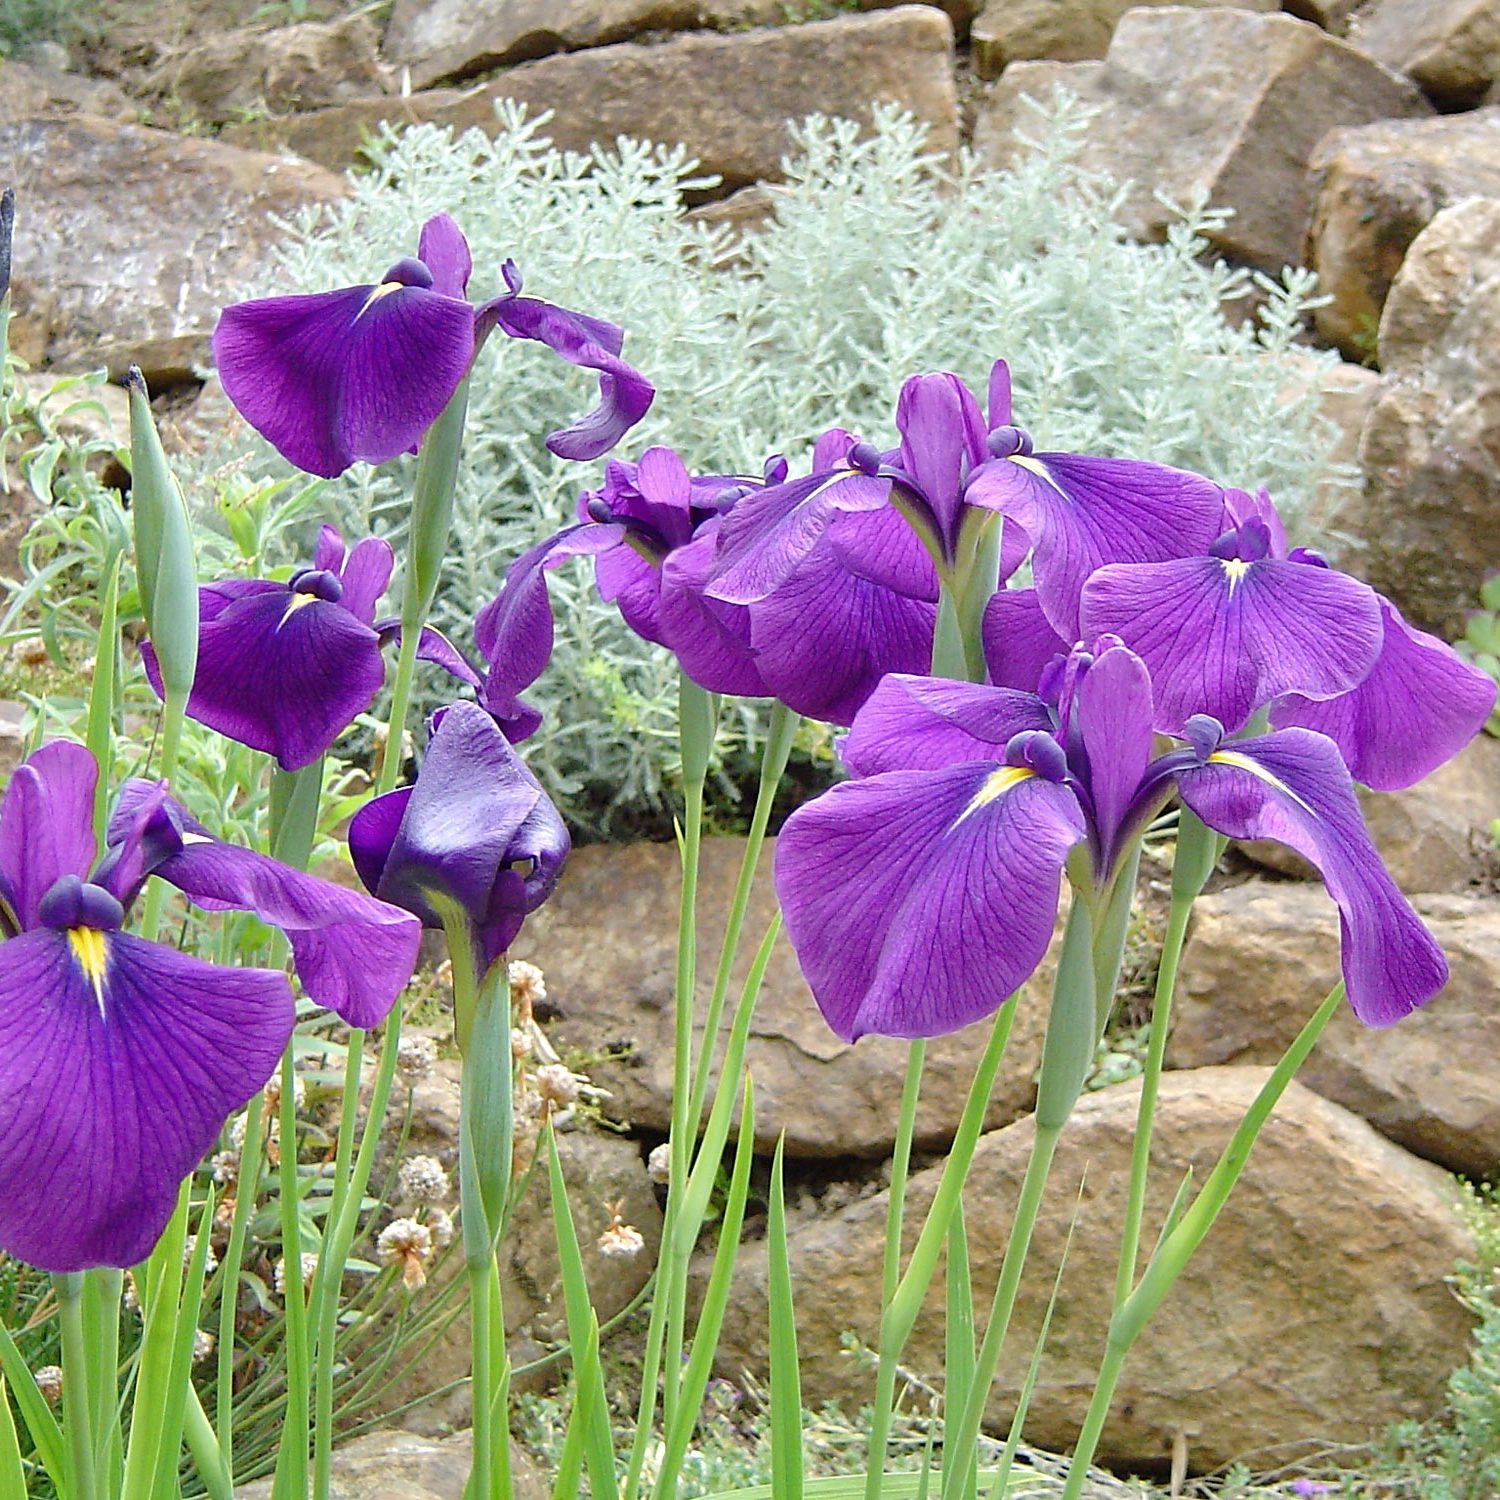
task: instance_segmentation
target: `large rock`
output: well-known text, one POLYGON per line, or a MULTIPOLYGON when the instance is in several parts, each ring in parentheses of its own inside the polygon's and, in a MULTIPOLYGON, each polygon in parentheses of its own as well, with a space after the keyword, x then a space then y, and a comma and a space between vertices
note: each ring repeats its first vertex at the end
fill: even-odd
MULTIPOLYGON (((575 853, 557 894, 528 923, 515 951, 539 964, 546 974, 549 1002, 562 1013, 552 1029, 559 1044, 591 1059, 588 1071, 612 1095, 603 1106, 614 1117, 659 1132, 669 1126, 672 1090, 675 933, 679 883, 677 851, 672 845, 588 846, 575 853)), ((757 1138, 769 1148, 784 1130, 790 1155, 880 1157, 892 1148, 896 1114, 894 1103, 909 1050, 904 1042, 868 1036, 852 1046, 839 1042, 820 1016, 784 935, 776 944, 752 1024, 745 1065, 755 1080, 757 1138)), ((989 1022, 929 1042, 916 1137, 923 1150, 950 1142, 989 1022)), ((1043 976, 1026 985, 987 1117, 992 1126, 1012 1120, 1032 1106, 1049 993, 1043 976)), ((699 888, 699 1028, 743 847, 742 840, 705 840, 699 888)), ((775 910, 768 849, 759 868, 723 1029, 744 975, 775 910)))
POLYGON ((1436 100, 1453 109, 1475 105, 1500 75, 1500 4, 1495 0, 1371 0, 1354 18, 1350 28, 1350 40, 1381 62, 1412 77, 1436 100))
POLYGON ((13 60, 0 60, 0 125, 38 116, 88 114, 121 121, 136 119, 137 107, 123 91, 111 82, 13 60))
POLYGON ((495 101, 512 97, 533 112, 554 111, 544 130, 559 148, 582 151, 622 135, 688 147, 705 171, 719 173, 728 189, 780 175, 782 158, 789 148, 788 124, 816 112, 868 121, 872 103, 889 100, 928 124, 932 149, 952 152, 958 142, 958 109, 953 67, 953 26, 941 9, 905 4, 893 9, 799 26, 726 34, 687 35, 649 46, 626 43, 544 58, 511 69, 470 90, 436 90, 400 99, 371 99, 282 121, 261 122, 229 131, 231 140, 280 146, 339 169, 354 162, 364 139, 382 122, 422 122, 495 131, 495 101))
POLYGON ((172 54, 149 77, 146 85, 198 119, 217 123, 233 119, 251 111, 293 112, 325 107, 379 91, 385 79, 377 57, 378 30, 368 13, 360 11, 330 22, 304 22, 282 27, 251 27, 212 32, 199 42, 172 54))
MULTIPOLYGON (((473 1453, 472 1433, 465 1431, 436 1442, 403 1431, 374 1430, 335 1449, 330 1474, 330 1500, 461 1500, 473 1453)), ((513 1443, 510 1449, 514 1500, 545 1500, 551 1491, 547 1479, 513 1443)), ((272 1481, 267 1479, 236 1488, 238 1500, 270 1500, 272 1481)))
POLYGON ((1277 0, 990 0, 972 25, 972 58, 980 78, 996 78, 1011 62, 1038 59, 1070 61, 1104 57, 1116 26, 1127 11, 1139 5, 1172 4, 1188 7, 1233 6, 1244 11, 1273 12, 1280 8, 1277 0))
POLYGON ((51 363, 95 368, 104 363, 116 377, 133 361, 155 382, 179 380, 208 359, 208 339, 220 310, 263 273, 267 252, 277 233, 272 219, 346 193, 342 179, 306 162, 237 149, 213 140, 179 138, 166 132, 81 116, 64 120, 31 119, 0 127, 0 179, 17 187, 13 293, 17 320, 51 363))
MULTIPOLYGON (((1397 885, 1407 892, 1437 893, 1464 892, 1488 875, 1487 863, 1478 852, 1486 841, 1489 823, 1500 809, 1500 741, 1481 733, 1451 760, 1413 787, 1393 792, 1360 791, 1360 803, 1370 835, 1397 885)), ((1241 846, 1252 859, 1272 870, 1301 879, 1319 878, 1311 864, 1286 846, 1268 841, 1255 841, 1241 846)))
MULTIPOLYGON (((1298 1077, 1310 1088, 1361 1116, 1387 1137, 1454 1170, 1488 1178, 1500 1167, 1500 1096, 1495 1087, 1494 1059, 1500 1054, 1500 905, 1487 895, 1415 897, 1415 905, 1450 960, 1451 977, 1443 992, 1392 1028, 1375 1030, 1360 1024, 1346 1006, 1333 1018, 1298 1077)), ((1278 1059, 1339 975, 1339 925, 1334 905, 1293 886, 1253 882, 1199 899, 1183 963, 1168 1066, 1189 1069, 1217 1063, 1271 1063, 1278 1059)))
MULTIPOLYGON (((1099 1454, 1110 1465, 1161 1464, 1181 1432, 1196 1470, 1252 1450, 1314 1438, 1324 1443, 1367 1442, 1394 1420, 1429 1415, 1440 1406, 1445 1378, 1465 1360, 1470 1322, 1444 1282, 1457 1260, 1473 1253, 1442 1173, 1386 1141, 1350 1113, 1293 1083, 1266 1125, 1236 1189, 1205 1242, 1127 1360, 1099 1454)), ((1008 1425, 1080 1195, 1082 1206, 1025 1431, 1028 1442, 1065 1451, 1075 1439, 1108 1324, 1139 1085, 1134 1082, 1084 1096, 1062 1137, 986 1421, 1001 1432, 1008 1425)), ((882 1194, 792 1229, 791 1250, 803 1400, 866 1401, 871 1377, 840 1349, 845 1330, 875 1343, 886 1196, 882 1194)), ((1159 1096, 1144 1243, 1148 1248, 1187 1169, 1201 1185, 1267 1074, 1261 1068, 1217 1068, 1165 1075, 1159 1096)), ((1034 1131, 1030 1118, 982 1139, 967 1182, 965 1211, 977 1306, 988 1306, 1034 1131)), ((766 1254, 763 1241, 742 1250, 716 1360, 724 1375, 767 1370, 766 1254)), ((944 1367, 941 1273, 902 1358, 906 1368, 931 1379, 944 1367)), ((906 1222, 913 1239, 941 1170, 935 1167, 912 1177, 906 1222)))
POLYGON ((1440 210, 1463 198, 1477 195, 1500 198, 1500 109, 1423 120, 1394 120, 1332 133, 1318 146, 1311 163, 1313 207, 1308 239, 1308 263, 1319 275, 1321 291, 1331 299, 1315 311, 1316 324, 1323 336, 1353 356, 1366 359, 1374 352, 1376 332, 1387 294, 1412 241, 1440 210))
MULTIPOLYGON (((1136 238, 1161 238, 1176 216, 1154 196, 1158 192, 1181 204, 1201 189, 1215 205, 1234 209, 1233 217, 1211 236, 1226 254, 1274 273, 1302 259, 1308 215, 1306 168, 1317 143, 1332 129, 1431 112, 1416 87, 1312 24, 1289 17, 1222 8, 1144 7, 1129 11, 1119 23, 1101 67, 1077 63, 1067 73, 1028 77, 1030 86, 1059 80, 1102 112, 1086 136, 1081 163, 1135 184, 1122 209, 1122 223, 1136 238)), ((1006 89, 993 104, 1003 118, 992 126, 981 109, 974 136, 985 160, 1001 166, 1011 160, 1006 126, 1015 116, 1015 91, 1006 89)))
POLYGON ((1381 322, 1378 348, 1385 383, 1364 430, 1360 455, 1366 483, 1362 515, 1353 529, 1370 543, 1365 563, 1368 579, 1389 594, 1415 623, 1449 636, 1461 629, 1464 611, 1476 606, 1479 584, 1496 563, 1495 540, 1500 518, 1500 306, 1500 198, 1472 198, 1441 211, 1414 241, 1392 286, 1381 322))
POLYGON ((1351 18, 1363 0, 1283 0, 1282 9, 1298 18, 1312 22, 1337 35, 1343 36, 1346 32, 1351 18))

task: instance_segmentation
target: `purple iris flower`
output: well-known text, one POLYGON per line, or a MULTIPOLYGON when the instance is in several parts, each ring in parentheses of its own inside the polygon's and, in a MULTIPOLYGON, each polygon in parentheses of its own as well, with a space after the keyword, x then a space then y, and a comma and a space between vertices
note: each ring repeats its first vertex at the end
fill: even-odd
POLYGON ((1439 991, 1447 975, 1441 952, 1385 872, 1364 828, 1348 772, 1330 739, 1301 727, 1228 744, 1217 721, 1198 715, 1183 728, 1188 745, 1152 760, 1153 688, 1143 661, 1114 638, 1104 637, 1092 653, 1079 648, 1045 677, 1043 694, 899 675, 886 678, 857 716, 842 751, 853 777, 792 813, 777 844, 774 876, 787 928, 815 998, 833 1030, 848 1042, 868 1033, 910 1038, 939 1035, 990 1014, 1036 969, 1052 935, 1062 875, 1067 871, 1079 900, 1103 903, 1134 841, 1175 792, 1209 827, 1235 838, 1271 837, 1294 848, 1318 867, 1342 917, 1344 973, 1353 1010, 1367 1025, 1389 1024, 1439 991))
MULTIPOLYGON (((552 648, 553 624, 544 574, 569 557, 594 555, 599 593, 618 606, 627 624, 642 638, 672 650, 686 676, 707 690, 738 696, 773 696, 809 717, 847 724, 884 672, 920 670, 930 660, 937 579, 918 542, 901 522, 856 536, 833 527, 806 549, 772 592, 748 605, 720 600, 707 590, 723 528, 741 505, 785 482, 786 463, 772 458, 759 478, 690 475, 676 453, 652 447, 634 464, 610 462, 603 488, 580 498, 580 522, 547 539, 511 564, 501 594, 478 616, 475 639, 491 667, 481 700, 493 708, 511 703, 544 669, 552 648), (914 592, 900 592, 875 576, 903 576, 914 592)), ((853 440, 837 430, 821 438, 813 461, 816 470, 832 449, 853 440)))
POLYGON ((445 910, 465 918, 473 941, 478 972, 482 974, 504 955, 528 914, 545 902, 558 880, 570 848, 569 835, 557 811, 489 714, 478 705, 460 702, 434 716, 434 732, 415 784, 373 799, 354 816, 349 831, 350 850, 357 871, 369 891, 416 914, 427 927, 442 927, 445 910))
POLYGON ((1381 791, 1409 786, 1452 757, 1483 725, 1495 700, 1495 684, 1444 643, 1407 625, 1393 604, 1361 582, 1334 569, 1314 550, 1287 547, 1284 529, 1267 494, 1227 490, 1223 532, 1202 555, 1164 562, 1105 566, 1089 579, 1083 591, 1082 618, 1086 632, 1115 632, 1148 663, 1155 688, 1158 730, 1177 734, 1193 712, 1208 712, 1235 733, 1267 706, 1273 726, 1314 728, 1335 740, 1355 778, 1381 791))
POLYGON ((617 326, 520 295, 522 279, 511 261, 504 264, 505 294, 475 306, 465 298, 472 264, 467 242, 451 217, 438 213, 422 226, 417 255, 396 261, 378 282, 319 294, 273 297, 229 306, 222 314, 213 337, 214 355, 226 394, 247 421, 296 467, 324 477, 337 476, 357 460, 378 464, 414 448, 446 406, 495 326, 512 337, 542 342, 568 362, 598 372, 601 401, 590 414, 546 439, 548 448, 563 459, 593 459, 608 450, 648 410, 655 392, 647 380, 619 358, 624 335, 617 326))
MULTIPOLYGON (((320 531, 312 566, 298 571, 284 584, 265 580, 228 579, 200 587, 200 639, 195 679, 187 707, 188 716, 230 738, 274 756, 284 770, 295 770, 314 762, 374 699, 384 679, 381 635, 374 622, 375 605, 388 583, 393 565, 393 551, 383 539, 365 538, 347 553, 340 533, 326 524, 320 531)), ((161 696, 162 684, 155 654, 149 643, 142 646, 143 663, 152 688, 161 696)))
POLYGON ((14 773, 0 808, 0 1168, 0 1249, 56 1272, 134 1264, 149 1252, 174 1208, 178 1184, 209 1149, 225 1117, 252 1097, 275 1068, 296 1019, 290 985, 279 971, 222 968, 123 931, 127 912, 150 873, 168 880, 203 908, 249 910, 287 931, 306 993, 358 1025, 374 1024, 388 1010, 413 969, 421 929, 409 914, 212 839, 156 785, 129 782, 111 821, 104 856, 98 863, 91 817, 98 769, 85 747, 61 740, 44 746, 14 773))

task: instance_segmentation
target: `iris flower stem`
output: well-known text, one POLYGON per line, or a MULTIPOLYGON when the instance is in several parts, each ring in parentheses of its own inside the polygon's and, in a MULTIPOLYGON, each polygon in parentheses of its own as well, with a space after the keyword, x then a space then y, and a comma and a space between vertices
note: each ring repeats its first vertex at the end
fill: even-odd
MULTIPOLYGON (((175 774, 187 697, 169 692, 164 702, 161 725, 161 753, 158 768, 159 777, 169 782, 175 774)), ((147 941, 156 941, 166 894, 166 884, 156 877, 149 882, 145 897, 139 935, 147 941)))
MULTIPOLYGON (((900 1274, 900 1257, 907 1179, 925 1052, 925 1041, 917 1038, 909 1047, 892 1160, 882 1267, 882 1325, 896 1295, 900 1274)), ((891 1347, 882 1337, 878 1354, 876 1390, 867 1455, 865 1500, 879 1500, 883 1487, 886 1446, 891 1424, 899 1349, 891 1347)))
POLYGON ((216 1431, 221 1454, 232 1481, 233 1470, 233 1385, 239 1281, 249 1222, 257 1194, 262 1159, 264 1092, 255 1094, 247 1107, 246 1124, 236 1184, 236 1197, 227 1247, 221 1265, 216 1391, 216 1431))
POLYGON ((102 1268, 85 1273, 85 1326, 93 1367, 91 1396, 93 1404, 92 1420, 96 1475, 102 1475, 105 1492, 112 1493, 117 1477, 116 1471, 122 1459, 122 1436, 119 1420, 119 1394, 118 1383, 120 1328, 120 1310, 124 1273, 120 1269, 102 1268))
POLYGON ((1216 1163, 1202 1189, 1176 1225, 1163 1237, 1138 1285, 1113 1316, 1104 1356, 1060 1500, 1079 1500, 1103 1429, 1117 1382, 1128 1351, 1201 1244, 1235 1186, 1265 1122, 1330 1019, 1344 1001, 1345 988, 1342 980, 1327 996, 1272 1071, 1216 1163))
POLYGON ((762 759, 758 789, 705 1017, 704 1037, 699 1050, 688 1112, 689 1125, 695 1132, 702 1116, 715 1046, 760 857, 779 784, 787 764, 800 717, 778 700, 773 706, 762 759))
POLYGON ((84 1325, 84 1276, 76 1273, 53 1275, 53 1285, 59 1308, 63 1355, 63 1397, 64 1425, 69 1447, 70 1500, 96 1500, 93 1390, 94 1364, 84 1325))

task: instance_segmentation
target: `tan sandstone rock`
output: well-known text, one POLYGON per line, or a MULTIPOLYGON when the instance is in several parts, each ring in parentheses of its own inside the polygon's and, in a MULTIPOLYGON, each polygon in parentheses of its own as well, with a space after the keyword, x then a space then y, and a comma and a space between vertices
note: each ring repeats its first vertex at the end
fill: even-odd
POLYGON ((972 26, 972 57, 980 78, 996 78, 1012 62, 1036 59, 1071 61, 1104 57, 1115 28, 1125 12, 1140 5, 1167 4, 1196 7, 1232 6, 1243 11, 1272 12, 1280 8, 1276 0, 990 0, 972 26))
POLYGON ((1339 36, 1345 35, 1351 18, 1363 0, 1283 0, 1282 9, 1298 18, 1312 22, 1339 36))
MULTIPOLYGON (((585 846, 572 856, 566 877, 549 903, 529 920, 515 949, 545 970, 549 1003, 561 1012, 549 1029, 559 1044, 592 1059, 587 1070, 612 1096, 603 1106, 611 1116, 661 1132, 670 1123, 675 932, 679 879, 676 847, 659 844, 585 846)), ((894 1093, 905 1070, 907 1043, 873 1036, 847 1046, 828 1029, 807 988, 785 936, 775 948, 752 1024, 745 1064, 756 1080, 757 1137, 768 1149, 785 1130, 789 1155, 880 1157, 891 1150, 895 1126, 894 1093)), ((917 1129, 919 1147, 930 1150, 950 1142, 989 1022, 930 1041, 917 1129)), ((1012 1120, 1032 1106, 1047 1006, 1049 961, 1025 989, 989 1110, 991 1126, 1012 1120)), ((699 885, 699 1028, 743 847, 739 839, 706 839, 699 885)), ((768 850, 761 864, 725 1018, 774 911, 768 850)))
POLYGON ((10 59, 0 61, 0 125, 38 116, 62 116, 82 113, 120 121, 130 121, 136 118, 137 106, 122 90, 108 81, 10 59))
POLYGON ((1372 0, 1355 15, 1350 27, 1350 40, 1378 60, 1414 78, 1430 96, 1452 109, 1475 105, 1500 75, 1500 4, 1495 0, 1372 0))
MULTIPOLYGON (((1334 1017, 1298 1076, 1308 1087, 1359 1115, 1390 1139, 1455 1171, 1490 1177, 1500 1165, 1500 1097, 1494 1085, 1494 1060, 1500 1053, 1500 903, 1486 895, 1417 896, 1414 904, 1448 957, 1452 977, 1442 993, 1389 1029, 1374 1030, 1359 1023, 1346 1006, 1334 1017)), ((1221 1063, 1273 1064, 1339 976, 1338 919, 1332 903, 1288 885, 1253 882, 1199 899, 1184 957, 1168 1061, 1170 1067, 1194 1068, 1221 1063)))
POLYGON ((1332 299, 1316 310, 1315 321, 1321 334, 1353 357, 1366 358, 1374 353, 1376 331, 1388 291, 1411 243, 1436 214, 1453 202, 1472 195, 1500 197, 1500 109, 1493 109, 1423 120, 1393 120, 1331 133, 1318 147, 1311 162, 1312 217, 1308 237, 1308 263, 1319 275, 1320 291, 1332 299))
POLYGON ((1500 198, 1471 198, 1441 211, 1413 242, 1388 295, 1378 337, 1383 386, 1364 429, 1360 458, 1366 481, 1361 513, 1351 528, 1370 543, 1363 563, 1369 580, 1391 596, 1414 623, 1450 636, 1461 627, 1464 611, 1475 607, 1480 583, 1496 563, 1495 541, 1500 521, 1500 234, 1500 198))
MULTIPOLYGON (((1249 1450, 1304 1440, 1365 1442, 1394 1420, 1436 1411, 1447 1375, 1466 1359, 1469 1319, 1444 1282, 1457 1260, 1473 1253, 1443 1173, 1386 1141, 1348 1112, 1293 1083, 1266 1125, 1229 1204, 1127 1361, 1100 1449, 1102 1461, 1121 1466, 1163 1462, 1181 1431, 1194 1469, 1214 1466, 1249 1450)), ((1108 1323, 1139 1084, 1129 1083, 1083 1097, 1061 1140, 987 1421, 1001 1432, 1008 1424, 1082 1187, 1081 1211, 1025 1432, 1029 1442, 1065 1451, 1075 1438, 1108 1323)), ((867 1401, 872 1376, 840 1352, 845 1329, 873 1345, 878 1317, 885 1194, 792 1228, 791 1251, 803 1400, 867 1401)), ((1258 1068, 1213 1068, 1165 1076, 1152 1146, 1152 1180, 1143 1242, 1148 1248, 1186 1170, 1201 1184, 1267 1074, 1258 1068)), ((976 1300, 987 1307, 1034 1131, 1030 1118, 982 1139, 969 1177, 965 1208, 976 1300)), ((764 1243, 743 1249, 716 1362, 726 1376, 767 1369, 764 1243)), ((944 1365, 941 1273, 902 1359, 918 1375, 937 1376, 944 1365)), ((911 1179, 906 1223, 913 1238, 941 1170, 933 1167, 911 1179)))
POLYGON ((620 135, 688 147, 706 172, 719 173, 728 189, 780 176, 782 158, 790 146, 787 124, 817 112, 868 121, 873 102, 892 101, 928 124, 932 149, 952 152, 958 143, 958 103, 953 71, 953 28, 943 11, 918 4, 804 25, 735 33, 686 35, 648 46, 628 43, 555 56, 519 65, 470 90, 436 90, 400 99, 365 100, 280 121, 259 122, 227 133, 236 141, 285 148, 339 169, 355 161, 362 141, 383 122, 424 122, 494 131, 496 101, 512 97, 533 112, 555 111, 543 131, 559 148, 584 151, 595 143, 610 144, 620 135))
MULTIPOLYGON (((1120 21, 1101 67, 1076 63, 1076 71, 1026 77, 1027 88, 1060 81, 1102 112, 1086 135, 1081 165, 1135 183, 1120 216, 1129 233, 1143 239, 1160 238, 1176 217, 1154 195, 1182 204, 1199 190, 1235 215, 1211 237, 1225 254, 1272 272, 1302 260, 1308 213, 1306 166, 1317 144, 1332 129, 1431 112, 1413 85, 1317 27, 1286 15, 1180 7, 1131 9, 1120 21)), ((1010 158, 1006 127, 1015 119, 1018 83, 982 107, 975 128, 976 145, 987 163, 1003 166, 1010 158), (991 125, 984 117, 993 107, 1002 117, 991 125)))
POLYGON ((17 188, 13 291, 16 318, 51 364, 92 369, 105 364, 116 377, 135 361, 152 382, 181 379, 208 359, 208 339, 222 305, 242 294, 264 267, 266 251, 278 233, 271 219, 347 193, 344 180, 306 162, 236 149, 216 141, 180 138, 166 132, 80 116, 61 120, 30 119, 0 127, 0 178, 17 188))

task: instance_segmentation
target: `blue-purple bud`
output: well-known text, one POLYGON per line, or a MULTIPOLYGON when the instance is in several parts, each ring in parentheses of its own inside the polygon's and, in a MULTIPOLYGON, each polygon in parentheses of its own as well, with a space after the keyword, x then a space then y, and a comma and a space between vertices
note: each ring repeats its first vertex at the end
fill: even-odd
POLYGON ((308 568, 296 572, 289 581, 289 586, 293 593, 309 595, 325 602, 337 603, 342 599, 343 585, 337 575, 330 571, 308 568))
POLYGON ((1190 717, 1184 725, 1182 736, 1188 743, 1201 763, 1218 749, 1224 737, 1224 729, 1219 720, 1208 714, 1197 714, 1190 717))
POLYGON ((1028 456, 1033 452, 1033 439, 1024 429, 1007 425, 995 429, 989 433, 987 440, 987 449, 994 458, 1009 458, 1017 455, 1028 456))
POLYGON ((602 495, 593 495, 588 498, 586 505, 586 511, 591 520, 601 524, 608 524, 613 522, 615 518, 611 507, 602 495))
POLYGON ((727 514, 737 502, 752 492, 750 487, 745 485, 731 485, 715 494, 713 503, 716 511, 720 514, 727 514))
POLYGON ((774 454, 767 458, 763 466, 763 481, 766 487, 778 485, 786 481, 789 471, 788 461, 781 454, 774 454))
POLYGON ((381 280, 382 285, 393 283, 425 289, 432 287, 434 279, 431 271, 422 261, 413 257, 404 257, 393 264, 385 273, 381 280))
POLYGON ((14 188, 7 188, 0 196, 0 299, 4 298, 8 291, 10 283, 12 244, 14 217, 14 188))
POLYGON ((871 476, 877 475, 881 465, 881 452, 869 441, 861 441, 852 445, 847 456, 848 462, 854 469, 871 476))
POLYGON ((1297 547, 1290 550, 1288 557, 1289 561, 1311 565, 1326 570, 1331 570, 1331 565, 1327 558, 1317 549, 1301 547, 1297 547))
POLYGON ((1233 560, 1252 562, 1264 560, 1271 553, 1271 536, 1267 523, 1259 517, 1253 517, 1235 530, 1226 532, 1216 539, 1209 549, 1211 555, 1222 560, 1233 560))
POLYGON ((75 874, 68 874, 58 878, 38 903, 37 913, 41 923, 50 929, 62 931, 82 927, 105 931, 118 930, 124 921, 124 910, 119 901, 108 891, 99 886, 85 882, 75 874))
POLYGON ((1029 730, 1018 733, 1008 741, 1005 753, 1005 764, 1014 767, 1025 767, 1047 781, 1061 783, 1067 776, 1066 756, 1062 747, 1052 735, 1043 730, 1029 730))

